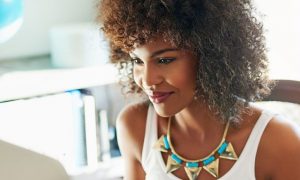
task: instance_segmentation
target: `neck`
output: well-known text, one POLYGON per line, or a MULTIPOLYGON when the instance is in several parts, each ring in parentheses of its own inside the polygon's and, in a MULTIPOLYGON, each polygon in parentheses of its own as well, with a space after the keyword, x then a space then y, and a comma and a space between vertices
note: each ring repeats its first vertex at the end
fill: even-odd
POLYGON ((184 109, 180 112, 175 115, 174 128, 181 132, 181 135, 194 136, 196 135, 202 139, 206 139, 208 137, 213 137, 213 135, 222 133, 224 130, 225 125, 219 122, 216 117, 210 109, 209 111, 208 105, 199 101, 194 101, 191 105, 184 109))

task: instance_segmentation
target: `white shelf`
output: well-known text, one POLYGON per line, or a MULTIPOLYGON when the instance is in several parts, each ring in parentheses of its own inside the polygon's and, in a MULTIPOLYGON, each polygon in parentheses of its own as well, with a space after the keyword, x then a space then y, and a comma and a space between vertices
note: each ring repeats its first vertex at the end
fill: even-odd
POLYGON ((9 72, 4 74, 0 76, 0 102, 23 98, 55 93, 76 89, 86 88, 108 84, 117 82, 117 69, 112 65, 108 64, 99 66, 73 69, 58 69, 44 70, 22 71, 9 72))

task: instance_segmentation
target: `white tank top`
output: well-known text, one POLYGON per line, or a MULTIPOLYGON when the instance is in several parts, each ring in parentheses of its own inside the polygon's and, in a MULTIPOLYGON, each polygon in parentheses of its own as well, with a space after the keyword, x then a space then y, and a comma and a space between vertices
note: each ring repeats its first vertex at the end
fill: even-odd
MULTIPOLYGON (((265 110, 264 110, 259 118, 256 123, 249 137, 243 150, 238 159, 232 167, 226 174, 219 178, 219 180, 255 180, 255 159, 258 146, 261 137, 267 124, 271 119, 275 115, 265 110)), ((154 143, 158 140, 157 133, 157 117, 154 108, 150 104, 148 111, 143 148, 142 153, 142 165, 144 170, 146 174, 146 180, 181 180, 172 173, 165 173, 166 166, 163 160, 162 156, 160 152, 152 148, 154 143)))

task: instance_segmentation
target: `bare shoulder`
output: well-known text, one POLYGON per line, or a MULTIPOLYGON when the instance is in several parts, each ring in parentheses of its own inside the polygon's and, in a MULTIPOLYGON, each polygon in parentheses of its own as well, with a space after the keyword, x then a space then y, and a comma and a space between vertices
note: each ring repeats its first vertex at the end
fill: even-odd
POLYGON ((300 177, 300 172, 298 169, 300 165, 300 158, 299 154, 300 146, 300 130, 299 126, 292 122, 280 116, 274 116, 267 126, 263 135, 261 139, 259 150, 257 154, 257 160, 266 168, 269 172, 269 177, 272 179, 292 179, 295 177, 300 177))
POLYGON ((286 153, 290 154, 288 156, 293 155, 290 153, 296 153, 296 151, 298 155, 300 148, 300 127, 291 121, 280 116, 274 116, 267 126, 263 135, 262 140, 264 142, 265 146, 274 147, 274 156, 278 156, 276 157, 283 160, 286 158, 282 156, 282 153, 286 153))
POLYGON ((117 127, 118 141, 121 151, 124 156, 132 156, 136 158, 139 162, 141 159, 141 155, 143 144, 144 139, 145 129, 147 114, 149 103, 145 102, 138 102, 140 103, 130 104, 123 108, 119 115, 117 119, 117 127))

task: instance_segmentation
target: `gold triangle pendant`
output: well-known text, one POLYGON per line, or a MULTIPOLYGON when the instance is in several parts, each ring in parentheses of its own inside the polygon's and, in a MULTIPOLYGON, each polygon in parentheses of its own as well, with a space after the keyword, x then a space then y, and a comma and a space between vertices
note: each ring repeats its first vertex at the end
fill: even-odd
POLYGON ((182 166, 180 162, 179 164, 176 160, 173 159, 171 155, 169 155, 167 162, 166 172, 169 173, 170 173, 178 169, 182 166))
POLYGON ((234 160, 238 160, 238 158, 231 143, 228 143, 228 146, 227 146, 225 151, 221 154, 220 155, 219 157, 225 159, 234 160))
POLYGON ((153 148, 159 151, 164 152, 168 152, 168 151, 165 146, 164 141, 164 135, 162 135, 159 139, 154 145, 153 148))
POLYGON ((205 170, 213 176, 217 178, 218 176, 219 160, 218 158, 216 159, 209 164, 202 167, 205 169, 205 170))
POLYGON ((201 167, 185 167, 185 171, 188 176, 189 180, 196 180, 199 174, 202 169, 201 167))

